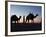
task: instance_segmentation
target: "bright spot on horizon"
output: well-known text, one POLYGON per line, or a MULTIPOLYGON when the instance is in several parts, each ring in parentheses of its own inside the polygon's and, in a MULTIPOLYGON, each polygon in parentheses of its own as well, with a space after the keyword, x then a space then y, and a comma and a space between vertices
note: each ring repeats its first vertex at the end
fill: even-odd
MULTIPOLYGON (((34 19, 34 23, 41 23, 42 22, 42 18, 39 16, 35 18, 34 19)), ((22 16, 19 22, 19 23, 23 23, 23 18, 22 16)), ((29 22, 30 23, 32 23, 30 19, 29 22)), ((26 18, 25 16, 25 20, 26 22, 26 18)), ((27 21, 26 23, 28 23, 27 21)))

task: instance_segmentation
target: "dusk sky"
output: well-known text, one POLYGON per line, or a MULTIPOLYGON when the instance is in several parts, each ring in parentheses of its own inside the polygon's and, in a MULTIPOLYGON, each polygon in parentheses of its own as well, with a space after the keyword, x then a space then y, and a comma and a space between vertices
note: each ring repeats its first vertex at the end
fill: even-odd
POLYGON ((27 16, 30 12, 34 14, 34 15, 38 14, 40 17, 42 13, 41 12, 41 6, 30 6, 26 5, 28 6, 24 5, 11 5, 10 8, 11 15, 14 14, 18 16, 23 16, 23 15, 27 16))
MULTIPOLYGON (((16 15, 17 17, 22 16, 26 16, 30 13, 33 13, 34 15, 38 14, 39 17, 35 18, 34 21, 38 23, 41 22, 42 12, 41 13, 42 7, 40 6, 30 6, 26 5, 28 6, 24 5, 11 5, 10 8, 10 15, 13 16, 11 15, 16 15)), ((22 22, 23 22, 23 17, 19 20, 22 22)))

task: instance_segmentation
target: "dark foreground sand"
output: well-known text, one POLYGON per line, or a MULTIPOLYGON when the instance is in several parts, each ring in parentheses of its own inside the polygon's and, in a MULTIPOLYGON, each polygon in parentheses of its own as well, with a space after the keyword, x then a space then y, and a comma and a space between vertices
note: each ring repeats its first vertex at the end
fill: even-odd
POLYGON ((23 31, 30 31, 41 30, 42 28, 42 27, 41 23, 18 23, 16 24, 11 24, 11 32, 23 31))

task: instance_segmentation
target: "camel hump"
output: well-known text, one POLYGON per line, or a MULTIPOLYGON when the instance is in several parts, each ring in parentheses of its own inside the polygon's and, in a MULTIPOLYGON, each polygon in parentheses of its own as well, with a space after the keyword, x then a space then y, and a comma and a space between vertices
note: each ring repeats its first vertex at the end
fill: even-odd
POLYGON ((11 20, 14 20, 19 18, 15 15, 12 15, 11 18, 11 20))
POLYGON ((17 16, 16 15, 12 15, 11 18, 17 18, 17 16))
POLYGON ((33 17, 34 16, 31 12, 30 15, 29 13, 27 17, 33 17))

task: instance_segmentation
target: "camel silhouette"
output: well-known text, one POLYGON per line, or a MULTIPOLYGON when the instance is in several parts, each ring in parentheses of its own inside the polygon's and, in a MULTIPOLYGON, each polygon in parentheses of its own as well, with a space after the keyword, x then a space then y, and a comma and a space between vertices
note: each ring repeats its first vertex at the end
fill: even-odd
POLYGON ((34 17, 35 19, 38 15, 37 13, 35 17, 33 13, 30 13, 26 18, 26 23, 28 20, 28 23, 30 19, 32 23, 33 20, 34 23, 34 17))
POLYGON ((16 15, 12 15, 11 18, 11 24, 13 20, 16 24, 16 20, 17 22, 17 24, 21 17, 20 15, 19 19, 16 15))

